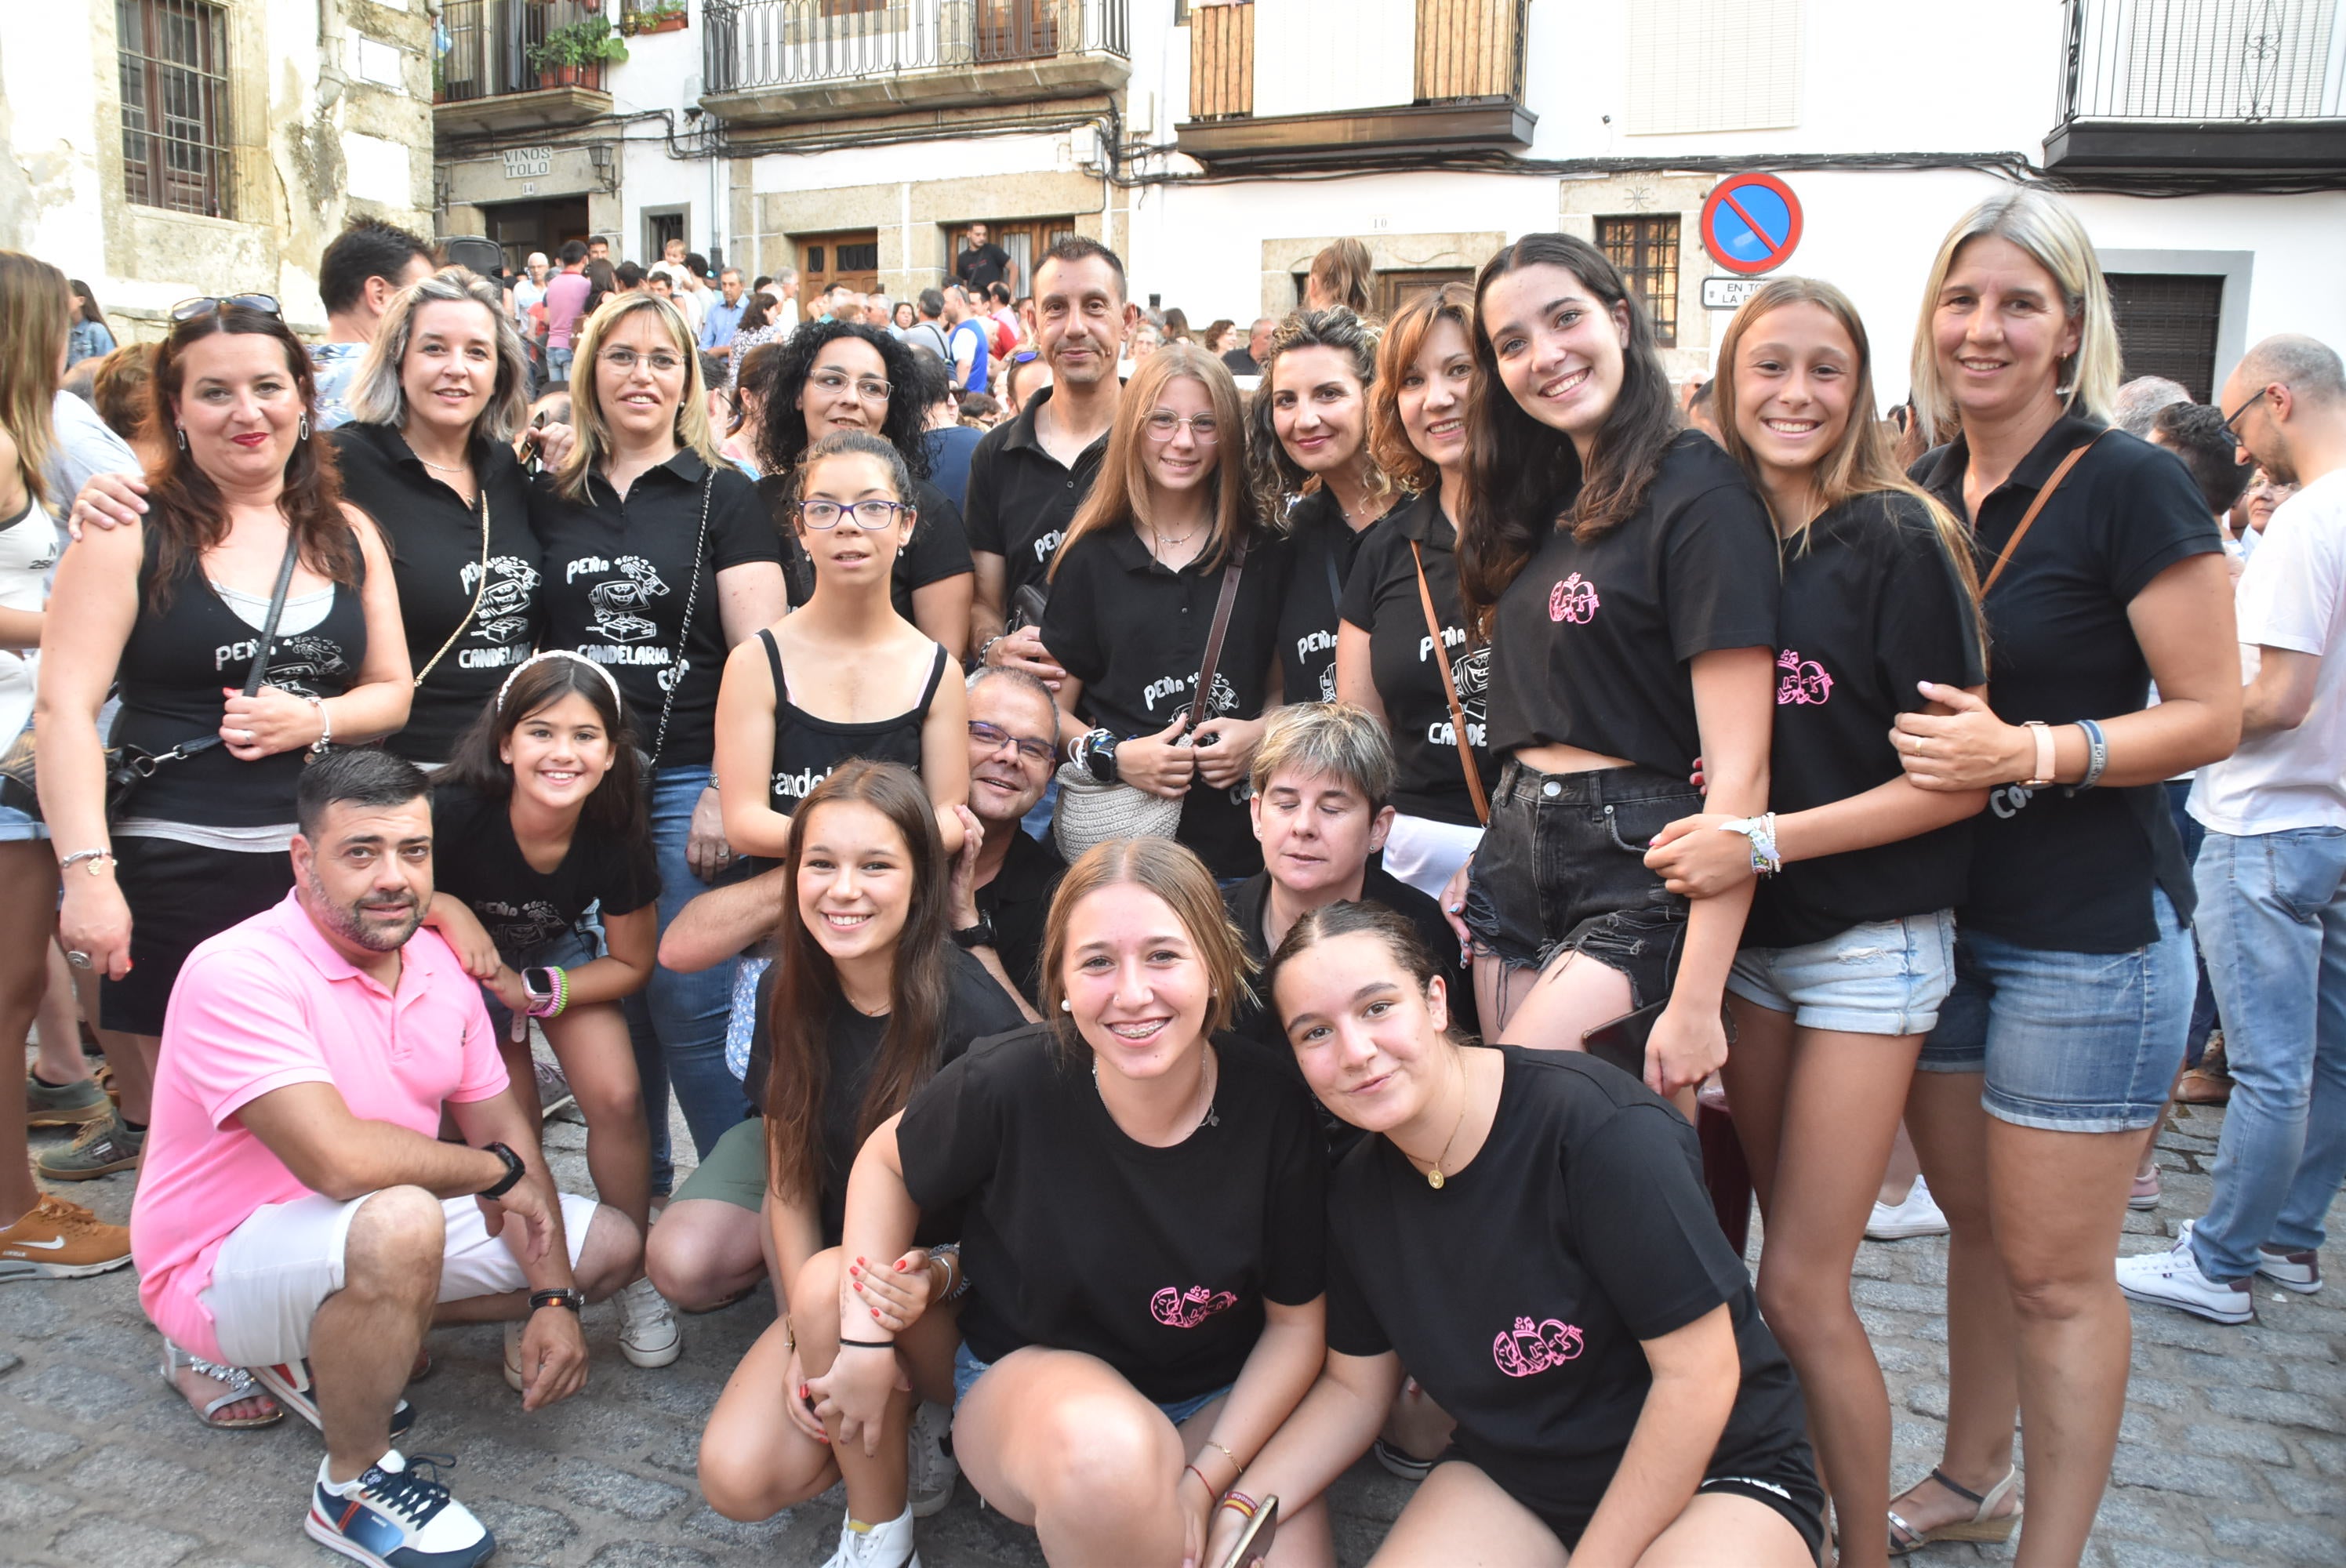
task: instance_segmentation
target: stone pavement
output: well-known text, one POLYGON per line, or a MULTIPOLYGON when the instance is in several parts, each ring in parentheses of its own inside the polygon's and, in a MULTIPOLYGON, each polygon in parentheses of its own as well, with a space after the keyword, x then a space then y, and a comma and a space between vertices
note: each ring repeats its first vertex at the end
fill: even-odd
MULTIPOLYGON (((0 1287, 0 1563, 76 1568, 217 1568, 340 1562, 303 1538, 299 1524, 320 1451, 316 1434, 295 1419, 261 1432, 206 1432, 155 1376, 158 1340, 140 1315, 128 1268, 91 1280, 0 1287)), ((835 1491, 759 1526, 725 1522, 701 1502, 693 1476, 699 1431, 727 1375, 774 1308, 764 1289, 724 1313, 684 1319, 685 1356, 662 1371, 638 1371, 617 1353, 615 1308, 591 1308, 586 1319, 596 1359, 588 1390, 561 1407, 526 1417, 499 1377, 500 1335, 493 1327, 435 1332, 434 1374, 411 1392, 422 1414, 414 1449, 456 1455, 456 1492, 497 1533, 501 1568, 693 1568, 821 1565, 835 1544, 842 1502, 835 1491)), ((2132 1385, 2115 1476, 2089 1562, 2108 1568, 2346 1563, 2346 1301, 2290 1297, 2269 1287, 2259 1292, 2259 1324, 2227 1329, 2169 1310, 2137 1308, 2132 1385)), ((1863 1248, 1855 1289, 1893 1390, 1896 1474, 1918 1477, 1937 1459, 1945 1400, 1943 1243, 1926 1238, 1863 1248)), ((2127 1250, 2147 1249, 2204 1207, 2221 1113, 2184 1107, 2160 1140, 2168 1197, 2158 1213, 2129 1217, 2127 1250)), ((980 1508, 966 1484, 947 1510, 919 1528, 923 1560, 933 1568, 1007 1568, 1041 1563, 1032 1534, 980 1508)), ((1343 1563, 1364 1563, 1408 1489, 1366 1462, 1341 1481, 1334 1497, 1343 1563)), ((547 1137, 564 1183, 586 1191, 580 1127, 556 1121, 547 1137)), ((121 1175, 67 1193, 116 1222, 127 1218, 129 1177, 121 1175)), ((2008 1559, 2009 1548, 1934 1547, 1913 1560, 1927 1566, 2008 1559)), ((2332 1246, 2324 1266, 2346 1278, 2346 1247, 2332 1246)), ((2346 1203, 2334 1211, 2333 1235, 2346 1236, 2346 1203)))

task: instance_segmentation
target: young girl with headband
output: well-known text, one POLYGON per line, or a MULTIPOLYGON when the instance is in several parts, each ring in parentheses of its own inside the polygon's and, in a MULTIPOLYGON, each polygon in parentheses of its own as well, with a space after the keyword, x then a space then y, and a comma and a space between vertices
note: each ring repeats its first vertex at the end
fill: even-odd
MULTIPOLYGON (((658 877, 652 852, 638 755, 615 678, 600 666, 565 648, 538 653, 515 668, 468 730, 434 787, 435 892, 429 918, 483 985, 515 1090, 536 1110, 526 1021, 537 1019, 564 1069, 587 1127, 586 1159, 599 1198, 648 1229, 650 1195, 649 1146, 640 1080, 620 1002, 646 985, 654 966, 658 877), (602 951, 580 921, 598 903, 603 931, 602 951)), ((672 1312, 646 1278, 621 1290, 623 1351, 638 1367, 672 1363, 681 1348, 672 1312)))

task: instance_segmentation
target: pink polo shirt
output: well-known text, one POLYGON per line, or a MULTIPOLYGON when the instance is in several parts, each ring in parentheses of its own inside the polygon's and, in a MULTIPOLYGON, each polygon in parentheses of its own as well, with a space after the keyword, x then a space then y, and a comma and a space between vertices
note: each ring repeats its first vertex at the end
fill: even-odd
POLYGON ((483 1101, 505 1090, 507 1078, 477 985, 435 931, 421 929, 405 946, 396 995, 350 964, 319 932, 291 892, 282 902, 202 942, 188 958, 168 1001, 153 1097, 153 1117, 130 1219, 142 1306, 159 1329, 184 1349, 207 1359, 219 1357, 212 1317, 202 1302, 221 1242, 260 1207, 313 1195, 237 1116, 241 1106, 263 1095, 297 1083, 331 1083, 354 1117, 400 1125, 426 1137, 437 1136, 444 1104, 483 1101))

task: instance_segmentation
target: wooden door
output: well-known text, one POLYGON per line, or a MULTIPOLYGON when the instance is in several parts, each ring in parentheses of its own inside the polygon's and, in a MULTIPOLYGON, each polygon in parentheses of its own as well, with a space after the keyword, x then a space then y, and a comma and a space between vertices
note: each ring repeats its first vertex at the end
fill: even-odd
POLYGON ((1385 270, 1375 272, 1371 304, 1377 316, 1389 319, 1404 304, 1419 293, 1453 281, 1472 284, 1476 273, 1471 269, 1423 269, 1385 270))
MULTIPOLYGON (((798 236, 795 239, 801 280, 800 300, 812 302, 831 285, 841 281, 867 293, 878 288, 878 249, 876 230, 866 229, 798 236)), ((810 306, 810 313, 819 313, 820 306, 810 306)))
POLYGON ((945 253, 949 259, 944 270, 944 282, 954 280, 954 262, 967 247, 971 222, 987 222, 991 242, 1001 246, 1015 266, 1015 299, 1032 295, 1034 265, 1053 245, 1076 232, 1072 216, 1035 219, 991 220, 979 218, 947 227, 945 253))

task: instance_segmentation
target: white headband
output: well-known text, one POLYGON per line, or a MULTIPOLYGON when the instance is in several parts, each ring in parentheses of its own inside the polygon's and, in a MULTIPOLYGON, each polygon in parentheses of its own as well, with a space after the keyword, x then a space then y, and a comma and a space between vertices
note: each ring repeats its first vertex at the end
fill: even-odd
POLYGON ((536 664, 548 659, 564 658, 575 660, 598 674, 610 690, 616 709, 624 717, 625 700, 614 677, 599 664, 573 650, 556 648, 536 653, 514 667, 498 688, 495 697, 495 708, 501 714, 510 687, 520 674, 536 664))

